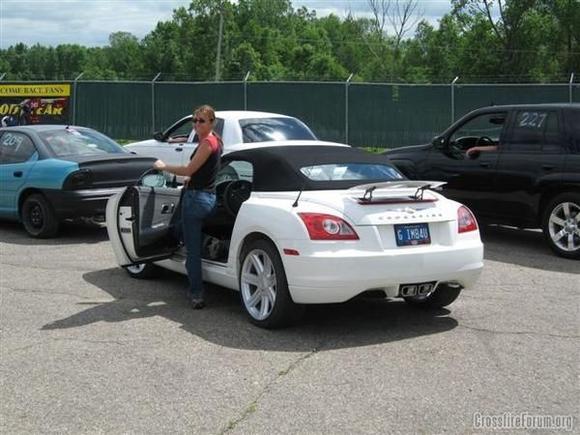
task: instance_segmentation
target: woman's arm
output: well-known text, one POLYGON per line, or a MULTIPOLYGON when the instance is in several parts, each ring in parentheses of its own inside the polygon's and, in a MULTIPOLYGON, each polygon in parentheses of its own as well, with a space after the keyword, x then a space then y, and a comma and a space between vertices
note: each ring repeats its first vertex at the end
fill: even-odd
POLYGON ((211 146, 207 140, 203 140, 198 146, 198 148, 193 157, 190 161, 187 166, 169 165, 158 159, 154 164, 155 169, 163 170, 179 176, 187 176, 189 177, 197 171, 208 159, 212 152, 211 146))

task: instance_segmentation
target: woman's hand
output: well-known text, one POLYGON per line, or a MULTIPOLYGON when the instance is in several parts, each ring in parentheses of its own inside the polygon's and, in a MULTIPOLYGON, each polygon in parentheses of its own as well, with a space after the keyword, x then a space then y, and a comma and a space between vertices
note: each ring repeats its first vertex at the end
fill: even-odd
POLYGON ((161 160, 156 160, 154 163, 153 167, 156 169, 161 170, 165 170, 165 169, 167 165, 161 160))

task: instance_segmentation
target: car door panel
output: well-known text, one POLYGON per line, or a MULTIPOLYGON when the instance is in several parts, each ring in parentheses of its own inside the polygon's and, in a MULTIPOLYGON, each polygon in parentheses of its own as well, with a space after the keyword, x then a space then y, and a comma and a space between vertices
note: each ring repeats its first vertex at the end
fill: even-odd
POLYGON ((450 198, 465 204, 479 214, 484 214, 489 207, 491 200, 489 191, 493 183, 497 161, 497 152, 487 152, 475 160, 454 157, 440 151, 434 151, 429 154, 429 167, 426 171, 426 179, 439 180, 447 182, 443 189, 443 193, 450 198))
POLYGON ((118 202, 117 209, 118 229, 121 243, 129 259, 134 263, 156 261, 171 256, 178 246, 178 241, 174 234, 175 226, 179 224, 179 206, 181 193, 181 189, 138 186, 133 186, 128 188, 118 202))
POLYGON ((495 174, 498 160, 498 150, 491 150, 481 151, 472 158, 466 156, 466 151, 473 146, 487 145, 491 139, 494 145, 499 145, 502 141, 507 117, 507 113, 503 111, 494 112, 479 113, 463 121, 446 132, 442 141, 431 148, 428 158, 428 165, 424 178, 443 181, 447 182, 442 192, 450 198, 465 204, 473 210, 477 216, 486 216, 493 213, 495 209, 494 204, 495 174), (482 143, 483 139, 487 139, 486 143, 482 143))
POLYGON ((13 218, 18 217, 18 195, 25 185, 28 177, 36 164, 38 160, 38 153, 35 148, 31 139, 27 136, 18 132, 5 132, 0 137, 0 212, 3 216, 13 218))
POLYGON ((520 110, 514 117, 508 136, 499 158, 497 172, 497 185, 496 200, 505 223, 510 223, 535 226, 538 222, 540 211, 540 202, 542 191, 552 185, 561 182, 566 161, 563 136, 560 128, 562 124, 561 113, 554 110, 533 111, 525 110, 520 110))

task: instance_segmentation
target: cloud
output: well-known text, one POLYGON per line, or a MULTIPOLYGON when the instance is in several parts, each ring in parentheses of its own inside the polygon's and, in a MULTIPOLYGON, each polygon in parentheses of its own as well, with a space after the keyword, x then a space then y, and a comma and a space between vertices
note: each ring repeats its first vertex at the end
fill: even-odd
MULTIPOLYGON (((101 46, 107 44, 109 34, 119 31, 130 32, 139 38, 143 37, 155 28, 157 22, 171 19, 173 10, 181 6, 187 7, 191 0, 31 0, 0 0, 0 48, 6 48, 17 43, 49 45, 76 43, 87 46, 101 46)), ((344 18, 349 11, 356 17, 370 17, 370 11, 367 0, 293 0, 293 6, 297 8, 303 6, 316 10, 318 16, 325 16, 331 13, 344 18)), ((450 9, 450 2, 446 0, 420 0, 420 6, 424 12, 423 17, 434 24, 450 9)))
POLYGON ((107 45, 109 34, 118 31, 127 31, 141 38, 155 28, 157 22, 170 19, 175 8, 190 5, 188 0, 98 0, 86 1, 74 0, 46 1, 22 0, 1 0, 0 5, 0 48, 6 48, 19 42, 31 45, 38 43, 45 45, 56 45, 66 43, 76 43, 89 46, 107 45))

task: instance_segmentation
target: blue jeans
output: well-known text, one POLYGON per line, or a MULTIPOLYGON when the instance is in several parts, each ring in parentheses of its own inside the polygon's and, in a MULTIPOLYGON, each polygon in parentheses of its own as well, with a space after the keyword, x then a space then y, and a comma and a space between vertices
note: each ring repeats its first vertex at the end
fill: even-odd
POLYGON ((183 233, 183 237, 187 252, 186 263, 186 268, 190 285, 190 291, 191 297, 198 299, 203 299, 204 295, 204 291, 202 278, 201 257, 202 241, 202 225, 205 218, 212 214, 216 206, 216 195, 210 192, 197 190, 193 190, 187 189, 183 195, 181 207, 181 216, 183 233))

